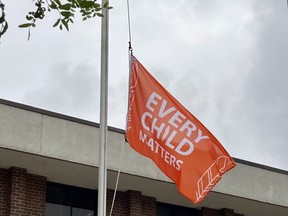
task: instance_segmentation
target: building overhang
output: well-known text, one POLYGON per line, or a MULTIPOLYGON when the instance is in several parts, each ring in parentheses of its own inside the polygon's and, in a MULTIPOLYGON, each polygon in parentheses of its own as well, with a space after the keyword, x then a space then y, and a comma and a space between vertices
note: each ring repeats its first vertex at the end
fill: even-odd
MULTIPOLYGON (((270 204, 266 203, 213 191, 211 191, 205 199, 198 205, 194 205, 180 194, 174 184, 170 182, 152 179, 153 178, 144 177, 121 172, 118 188, 119 191, 135 190, 140 191, 145 195, 155 197, 157 201, 167 203, 194 208, 201 208, 202 206, 216 209, 229 208, 234 209, 235 212, 243 214, 246 216, 259 216, 268 215, 287 216, 288 208, 283 206, 270 204)), ((97 190, 98 184, 98 168, 94 166, 70 162, 63 160, 56 159, 9 149, 5 148, 0 148, 0 163, 2 168, 9 168, 13 166, 24 168, 30 173, 47 177, 47 181, 55 182, 65 184, 88 188, 97 190)), ((108 180, 107 187, 114 190, 117 176, 117 171, 113 170, 108 170, 107 177, 108 180)))
MULTIPOLYGON (((89 188, 97 189, 99 124, 79 119, 0 99, 0 168, 7 168, 15 166, 27 169, 30 173, 45 176, 49 181, 89 188)), ((152 161, 136 153, 124 140, 123 130, 110 127, 107 138, 108 184, 108 188, 113 189, 115 183, 123 144, 125 148, 122 164, 119 190, 123 191, 130 190, 139 190, 145 195, 155 197, 157 201, 195 208, 203 206, 217 209, 230 208, 246 216, 260 216, 267 215, 288 216, 288 172, 237 159, 237 166, 223 176, 204 201, 198 206, 194 205, 178 193, 176 186, 156 167, 152 161)))

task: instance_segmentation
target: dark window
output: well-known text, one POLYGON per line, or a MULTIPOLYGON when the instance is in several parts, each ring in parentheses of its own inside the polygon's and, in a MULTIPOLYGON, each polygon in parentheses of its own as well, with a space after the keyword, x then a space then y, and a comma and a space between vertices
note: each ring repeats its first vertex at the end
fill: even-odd
POLYGON ((198 214, 197 209, 196 209, 185 207, 174 205, 163 203, 157 202, 156 208, 157 210, 157 216, 197 216, 198 214))
POLYGON ((46 202, 46 211, 45 215, 48 216, 93 216, 97 215, 97 192, 93 190, 71 186, 55 183, 49 182, 47 183, 46 202))

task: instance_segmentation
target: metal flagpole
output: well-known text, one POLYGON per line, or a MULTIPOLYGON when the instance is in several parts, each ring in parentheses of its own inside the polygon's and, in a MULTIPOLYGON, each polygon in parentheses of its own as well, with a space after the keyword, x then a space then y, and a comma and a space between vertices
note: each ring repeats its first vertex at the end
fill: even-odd
MULTIPOLYGON (((98 185, 98 216, 106 216, 106 204, 107 172, 107 163, 106 154, 107 134, 107 130, 108 96, 108 54, 109 24, 109 15, 108 8, 106 7, 102 9, 103 17, 102 16, 101 31, 101 73, 100 96, 100 124, 99 147, 99 162, 98 185)), ((109 2, 106 0, 102 0, 102 7, 109 2)))

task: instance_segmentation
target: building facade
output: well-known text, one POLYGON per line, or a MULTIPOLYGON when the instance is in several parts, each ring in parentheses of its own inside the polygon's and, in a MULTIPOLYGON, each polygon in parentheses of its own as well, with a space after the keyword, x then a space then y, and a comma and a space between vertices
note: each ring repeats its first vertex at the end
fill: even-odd
MULTIPOLYGON (((99 130, 99 124, 59 114, 4 100, 0 100, 0 216, 12 215, 17 216, 23 215, 48 216, 92 216, 97 215, 98 140, 99 130)), ((121 173, 112 215, 123 216, 238 216, 264 216, 269 215, 288 216, 288 172, 238 159, 235 159, 237 167, 225 174, 200 205, 195 205, 179 194, 175 185, 148 159, 139 155, 124 141, 123 131, 116 128, 109 128, 108 137, 108 165, 107 216, 110 212, 119 165, 121 163, 121 173), (122 148, 124 153, 123 161, 120 163, 122 148)))

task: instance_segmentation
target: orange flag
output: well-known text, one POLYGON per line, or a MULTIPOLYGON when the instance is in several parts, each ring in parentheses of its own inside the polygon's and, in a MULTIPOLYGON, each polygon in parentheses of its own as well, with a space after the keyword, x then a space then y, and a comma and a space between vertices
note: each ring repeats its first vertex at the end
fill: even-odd
POLYGON ((141 154, 153 160, 158 167, 172 180, 176 183, 179 191, 190 200, 196 204, 200 202, 220 179, 223 174, 234 167, 235 163, 227 152, 220 143, 203 124, 174 98, 141 64, 133 55, 131 58, 131 70, 129 88, 129 101, 127 117, 126 133, 126 137, 131 147, 141 154))

